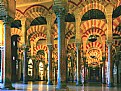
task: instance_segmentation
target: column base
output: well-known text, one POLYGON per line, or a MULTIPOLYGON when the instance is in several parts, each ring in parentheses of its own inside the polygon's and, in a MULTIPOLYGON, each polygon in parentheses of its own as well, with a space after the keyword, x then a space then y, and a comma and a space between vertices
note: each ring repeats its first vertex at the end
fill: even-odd
POLYGON ((23 84, 28 84, 28 82, 26 81, 24 81, 23 84))
POLYGON ((102 80, 102 84, 106 84, 106 80, 102 80))
POLYGON ((102 84, 106 84, 106 82, 102 82, 102 84))
POLYGON ((2 90, 14 90, 15 88, 11 86, 4 86, 4 87, 0 89, 2 90))
POLYGON ((76 82, 76 86, 82 86, 82 83, 80 82, 76 82))
POLYGON ((53 85, 52 81, 50 81, 46 84, 50 85, 53 85))
POLYGON ((69 91, 69 89, 66 84, 65 82, 59 82, 61 83, 57 83, 57 85, 56 90, 59 91, 69 91))
POLYGON ((114 84, 113 83, 109 83, 108 85, 107 83, 107 87, 114 87, 114 84))
POLYGON ((57 86, 55 90, 58 91, 69 91, 69 89, 70 88, 66 87, 59 88, 57 86))

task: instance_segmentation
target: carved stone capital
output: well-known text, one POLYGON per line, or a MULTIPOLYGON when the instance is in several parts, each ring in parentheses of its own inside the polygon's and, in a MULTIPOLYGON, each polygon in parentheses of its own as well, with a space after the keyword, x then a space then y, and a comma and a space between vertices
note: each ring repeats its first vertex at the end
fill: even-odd
POLYGON ((21 24, 22 26, 25 25, 26 19, 27 18, 22 18, 21 20, 21 24))
POLYGON ((53 9, 57 17, 63 18, 66 14, 67 12, 65 8, 60 6, 61 7, 55 6, 53 6, 53 9))
POLYGON ((9 16, 7 16, 3 18, 4 24, 6 24, 10 26, 11 24, 12 21, 13 23, 14 19, 9 16))
POLYGON ((79 48, 81 44, 82 43, 76 43, 76 48, 79 49, 79 48))
POLYGON ((106 56, 103 56, 102 59, 103 63, 106 59, 106 56))
POLYGON ((47 45, 47 46, 49 50, 53 50, 53 45, 51 44, 49 45, 47 45))
POLYGON ((57 17, 61 17, 65 16, 65 15, 68 11, 68 5, 67 4, 68 0, 54 0, 54 2, 53 9, 57 17))
POLYGON ((107 40, 106 43, 109 47, 110 46, 113 44, 113 41, 107 40))

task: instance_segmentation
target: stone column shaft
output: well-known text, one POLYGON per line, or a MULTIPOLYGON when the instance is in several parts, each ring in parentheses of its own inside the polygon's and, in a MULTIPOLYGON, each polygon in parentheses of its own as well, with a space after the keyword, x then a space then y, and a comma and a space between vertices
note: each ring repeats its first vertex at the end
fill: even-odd
POLYGON ((4 63, 3 74, 3 88, 8 89, 12 89, 13 87, 12 88, 11 77, 11 37, 10 26, 8 22, 8 21, 5 20, 4 23, 4 61, 3 65, 4 63))
POLYGON ((33 57, 34 45, 33 41, 29 42, 31 43, 31 56, 33 57))
POLYGON ((113 37, 112 34, 113 36, 112 30, 112 28, 113 24, 112 26, 113 22, 112 16, 113 12, 113 7, 110 3, 106 6, 105 10, 106 8, 106 13, 107 27, 107 31, 106 35, 108 50, 108 87, 112 87, 113 85, 113 67, 112 54, 112 43, 113 37))
POLYGON ((57 89, 66 88, 66 75, 65 77, 66 72, 66 68, 65 53, 65 14, 66 10, 63 8, 56 8, 55 11, 57 17, 58 27, 58 72, 57 81, 58 79, 57 83, 58 81, 57 85, 57 89))
POLYGON ((36 76, 35 78, 36 71, 36 67, 35 69, 36 65, 34 58, 32 61, 33 61, 33 65, 32 74, 33 81, 35 81, 35 80, 36 76))
POLYGON ((77 57, 77 80, 76 85, 78 86, 79 85, 81 81, 80 80, 80 67, 81 69, 80 64, 80 48, 79 50, 80 46, 80 43, 77 43, 76 45, 77 57))
POLYGON ((53 75, 52 71, 53 73, 52 68, 52 45, 48 45, 48 85, 52 85, 52 73, 53 75))
POLYGON ((112 53, 112 42, 108 42, 110 43, 107 43, 108 47, 108 71, 107 69, 108 75, 107 73, 108 77, 107 75, 108 79, 108 87, 112 87, 113 85, 113 66, 112 53))
POLYGON ((102 83, 105 84, 106 83, 106 79, 105 68, 105 61, 104 59, 103 66, 103 73, 102 77, 103 75, 102 79, 102 83))
POLYGON ((26 18, 23 18, 21 21, 22 29, 23 35, 22 39, 23 43, 23 51, 24 49, 23 54, 23 58, 24 56, 23 61, 23 83, 25 83, 26 85, 27 81, 28 72, 28 68, 27 65, 28 67, 27 56, 27 50, 26 46, 27 48, 26 41, 26 18))

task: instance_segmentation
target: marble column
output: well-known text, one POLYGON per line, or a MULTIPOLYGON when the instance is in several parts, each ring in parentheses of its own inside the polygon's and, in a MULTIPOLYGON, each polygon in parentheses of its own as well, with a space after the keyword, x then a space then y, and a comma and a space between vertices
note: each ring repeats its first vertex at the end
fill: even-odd
POLYGON ((33 66, 32 73, 33 81, 37 80, 36 79, 36 75, 35 77, 36 73, 36 62, 33 58, 32 60, 33 62, 33 66))
POLYGON ((3 68, 4 66, 3 71, 3 88, 1 89, 15 89, 12 87, 11 78, 11 37, 10 24, 9 24, 7 19, 9 18, 7 16, 6 19, 4 21, 4 61, 3 64, 4 64, 3 68))
POLYGON ((80 67, 81 69, 80 65, 81 67, 80 62, 80 48, 79 50, 80 46, 80 43, 76 43, 76 47, 77 57, 77 80, 76 85, 79 86, 81 82, 80 79, 81 81, 80 76, 80 69, 81 71, 80 67))
POLYGON ((58 29, 58 69, 57 84, 57 88, 55 89, 67 89, 66 80, 66 75, 65 77, 66 71, 66 62, 65 59, 66 61, 65 56, 65 49, 66 51, 65 44, 65 25, 66 27, 65 23, 65 19, 66 9, 59 7, 55 7, 54 10, 57 17, 58 29))
POLYGON ((27 51, 26 38, 26 18, 22 18, 21 20, 22 30, 23 35, 22 38, 23 46, 22 44, 23 50, 23 83, 26 84, 27 83, 28 73, 28 68, 27 55, 27 51))
POLYGON ((52 45, 47 45, 48 47, 48 85, 52 85, 53 84, 52 81, 52 73, 53 75, 52 71, 53 73, 52 68, 52 45))
POLYGON ((83 56, 84 68, 84 83, 86 83, 86 73, 87 75, 86 70, 86 53, 84 53, 83 56))
POLYGON ((108 64, 107 68, 108 66, 107 73, 108 71, 107 75, 108 79, 108 84, 107 82, 108 87, 110 87, 114 86, 113 81, 113 66, 112 53, 112 42, 108 41, 107 40, 108 52, 108 64))
POLYGON ((28 74, 28 64, 27 60, 28 62, 27 57, 27 48, 25 46, 23 54, 24 58, 23 63, 23 83, 25 84, 29 83, 27 82, 28 74))
POLYGON ((111 35, 113 35, 112 31, 113 33, 112 28, 113 30, 113 26, 112 23, 113 25, 113 20, 112 16, 114 8, 114 6, 113 5, 109 3, 105 8, 106 12, 106 16, 107 26, 106 36, 108 49, 108 68, 107 73, 108 71, 108 77, 107 75, 108 79, 108 87, 112 87, 113 85, 113 66, 112 53, 112 44, 113 36, 111 35))
POLYGON ((102 78, 102 83, 105 84, 106 84, 106 77, 105 70, 106 72, 105 65, 105 57, 102 58, 103 64, 103 70, 102 68, 103 72, 102 75, 103 73, 102 78))

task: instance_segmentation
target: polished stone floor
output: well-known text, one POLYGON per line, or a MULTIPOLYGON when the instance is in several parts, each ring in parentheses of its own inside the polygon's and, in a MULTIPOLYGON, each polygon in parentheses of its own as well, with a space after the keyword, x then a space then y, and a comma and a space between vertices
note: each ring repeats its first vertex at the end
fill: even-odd
MULTIPOLYGON (((52 85, 48 86, 45 82, 39 81, 37 82, 28 82, 28 84, 16 83, 13 84, 13 87, 15 87, 15 90, 10 90, 13 91, 55 91, 56 85, 52 85)), ((105 85, 103 85, 99 83, 92 83, 80 86, 75 86, 75 83, 68 83, 68 85, 67 85, 69 89, 69 91, 121 91, 121 85, 120 85, 113 87, 110 88, 105 85)), ((7 90, 1 90, 0 88, 0 91, 9 91, 7 90)), ((0 87, 2 87, 2 84, 0 84, 0 87)))

